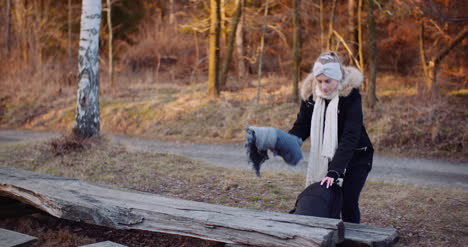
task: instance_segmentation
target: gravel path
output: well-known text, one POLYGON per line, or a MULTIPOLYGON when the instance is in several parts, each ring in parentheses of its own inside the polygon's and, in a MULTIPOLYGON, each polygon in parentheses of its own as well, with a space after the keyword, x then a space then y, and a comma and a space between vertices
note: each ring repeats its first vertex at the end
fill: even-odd
MULTIPOLYGON (((440 160, 417 159, 386 156, 375 154, 373 168, 369 176, 371 180, 413 184, 429 186, 454 186, 468 189, 468 163, 459 163, 440 160)), ((242 169, 252 169, 247 165, 245 151, 242 144, 203 144, 180 142, 166 142, 155 140, 151 140, 122 136, 112 136, 113 139, 122 143, 129 147, 130 150, 135 150, 162 153, 168 153, 182 155, 193 159, 200 160, 211 165, 229 168, 242 169)), ((61 134, 50 132, 6 130, 0 130, 0 143, 9 143, 24 140, 40 139, 56 137, 61 134)), ((307 150, 304 150, 305 158, 295 167, 289 166, 284 163, 280 157, 270 157, 270 160, 266 161, 262 167, 262 171, 291 172, 305 172, 307 166, 308 154, 307 150)))

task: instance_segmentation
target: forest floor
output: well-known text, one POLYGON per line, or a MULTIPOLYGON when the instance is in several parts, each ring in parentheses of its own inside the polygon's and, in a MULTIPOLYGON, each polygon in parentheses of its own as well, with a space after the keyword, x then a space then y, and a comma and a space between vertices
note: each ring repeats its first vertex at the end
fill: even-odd
MULTIPOLYGON (((44 141, 13 142, 0 144, 0 164, 43 173, 80 179, 86 181, 153 193, 171 197, 238 207, 287 213, 293 206, 296 198, 303 188, 304 173, 292 173, 264 171, 261 178, 257 178, 252 171, 216 167, 180 156, 164 153, 145 152, 128 149, 125 145, 107 138, 96 138, 82 142, 71 141, 64 137, 44 141)), ((468 191, 462 188, 421 186, 406 184, 399 184, 369 180, 362 193, 360 203, 362 214, 362 223, 383 226, 394 226, 402 235, 397 246, 463 246, 467 241, 468 201, 468 191)), ((22 232, 40 238, 34 246, 75 246, 108 240, 131 246, 217 246, 217 243, 164 234, 114 230, 65 221, 40 214, 16 219, 0 219, 0 227, 22 232)))

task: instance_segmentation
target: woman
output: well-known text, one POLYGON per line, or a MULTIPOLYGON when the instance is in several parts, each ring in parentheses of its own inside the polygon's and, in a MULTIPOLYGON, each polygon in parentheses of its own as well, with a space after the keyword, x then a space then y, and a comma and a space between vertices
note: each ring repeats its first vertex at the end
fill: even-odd
POLYGON ((344 67, 339 56, 335 51, 323 52, 317 59, 312 71, 302 83, 301 94, 302 100, 299 112, 290 133, 304 140, 311 136, 311 148, 306 181, 306 186, 316 182, 320 182, 328 187, 336 182, 338 178, 343 177, 343 207, 341 212, 343 221, 355 223, 360 223, 360 213, 358 203, 360 193, 365 183, 368 174, 372 166, 373 148, 363 123, 363 115, 359 88, 363 79, 362 73, 354 67, 344 67))

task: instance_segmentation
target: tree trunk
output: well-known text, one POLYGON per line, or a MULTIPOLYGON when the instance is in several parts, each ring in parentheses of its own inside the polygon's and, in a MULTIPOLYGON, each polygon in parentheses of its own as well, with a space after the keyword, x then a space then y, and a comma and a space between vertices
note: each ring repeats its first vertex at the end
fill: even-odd
POLYGON ((220 89, 224 89, 226 84, 227 77, 229 68, 231 63, 234 44, 234 40, 236 35, 238 24, 242 14, 242 6, 240 1, 237 1, 236 11, 235 12, 233 21, 229 36, 228 44, 227 49, 226 56, 223 64, 220 82, 220 89))
POLYGON ((219 97, 219 58, 220 50, 219 46, 220 40, 220 0, 210 0, 210 7, 211 11, 210 22, 211 22, 210 29, 210 34, 209 57, 209 64, 208 97, 219 97))
POLYGON ((108 39, 108 45, 109 45, 108 49, 108 53, 109 65, 108 69, 109 83, 111 88, 115 87, 114 86, 114 81, 113 76, 114 72, 113 59, 113 38, 112 19, 112 7, 111 0, 107 0, 107 10, 108 10, 107 14, 108 30, 109 34, 108 39))
MULTIPOLYGON (((426 77, 426 81, 429 80, 430 81, 430 80, 428 76, 428 69, 426 57, 425 53, 424 42, 424 34, 425 30, 424 25, 424 18, 421 18, 420 22, 419 37, 419 48, 421 63, 423 70, 424 76, 426 77)), ((421 86, 419 80, 417 85, 418 91, 418 93, 422 93, 423 87, 424 86, 421 86)), ((427 82, 426 83, 427 85, 431 83, 429 82, 427 82)))
MULTIPOLYGON (((363 46, 363 40, 362 21, 362 4, 363 0, 358 0, 358 11, 357 15, 358 27, 358 45, 359 61, 359 65, 362 71, 364 72, 365 68, 364 65, 363 46)), ((366 83, 365 79, 363 84, 365 90, 366 87, 366 83)))
POLYGON ((79 62, 77 104, 75 122, 73 131, 78 137, 87 138, 98 134, 100 130, 99 94, 99 65, 98 61, 99 41, 99 34, 101 18, 101 12, 102 8, 101 1, 89 0, 83 0, 82 5, 81 25, 80 29, 79 62))
POLYGON ((262 34, 261 38, 259 55, 258 62, 258 77, 257 90, 256 103, 259 104, 260 100, 260 89, 261 85, 262 65, 263 57, 264 45, 265 33, 266 31, 267 19, 269 4, 269 0, 267 0, 265 5, 264 16, 264 21, 262 27, 262 34))
POLYGON ((6 0, 6 8, 5 19, 6 17, 5 24, 6 26, 5 31, 5 35, 6 43, 5 41, 6 53, 7 57, 9 57, 10 51, 10 36, 11 18, 11 0, 6 0))
POLYGON ((370 52, 369 53, 370 57, 369 58, 369 62, 370 74, 369 83, 367 91, 367 100, 368 106, 372 109, 374 108, 377 100, 376 93, 376 89, 377 67, 377 62, 378 52, 376 42, 376 25, 374 15, 374 0, 368 0, 369 9, 368 14, 368 40, 370 52))
MULTIPOLYGON (((244 51, 243 47, 244 43, 243 38, 243 28, 244 18, 241 14, 241 18, 236 31, 236 39, 235 44, 236 42, 237 60, 237 65, 238 69, 237 74, 238 72, 238 81, 242 82, 244 85, 243 80, 244 79, 246 72, 246 66, 244 60, 244 51)), ((241 5, 242 11, 244 7, 244 0, 237 0, 241 5)))
POLYGON ((327 50, 329 50, 331 49, 333 44, 332 44, 334 20, 336 7, 336 0, 333 0, 332 3, 332 9, 330 13, 329 26, 329 30, 327 40, 327 50))
POLYGON ((68 0, 68 19, 67 23, 68 25, 67 48, 67 59, 70 59, 71 57, 71 53, 72 31, 72 5, 71 1, 73 0, 68 0))
POLYGON ((294 102, 299 102, 299 91, 298 87, 300 78, 300 74, 301 52, 301 37, 300 33, 301 28, 300 19, 300 14, 299 10, 300 6, 300 0, 293 0, 293 51, 294 61, 293 74, 294 72, 293 79, 293 98, 294 102))
POLYGON ((323 0, 320 0, 319 5, 319 14, 320 30, 320 34, 321 40, 320 38, 321 43, 320 44, 322 50, 325 46, 324 41, 325 43, 324 32, 324 25, 323 14, 324 10, 323 9, 323 0))
POLYGON ((355 56, 357 50, 356 45, 356 25, 355 6, 355 0, 348 0, 348 42, 353 57, 354 56, 355 56))
POLYGON ((169 5, 170 5, 169 8, 170 8, 169 13, 169 23, 171 27, 174 27, 175 25, 175 21, 174 4, 174 0, 170 0, 169 5))

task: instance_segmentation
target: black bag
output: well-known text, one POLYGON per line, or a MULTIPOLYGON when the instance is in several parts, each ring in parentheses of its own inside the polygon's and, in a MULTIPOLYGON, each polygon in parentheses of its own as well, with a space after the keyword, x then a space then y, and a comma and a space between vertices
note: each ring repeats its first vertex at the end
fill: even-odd
POLYGON ((325 184, 320 186, 320 182, 318 182, 308 186, 304 191, 300 193, 297 199, 295 204, 295 208, 288 213, 294 214, 320 217, 333 218, 339 219, 342 206, 343 202, 343 195, 342 188, 335 183, 327 189, 325 184))

